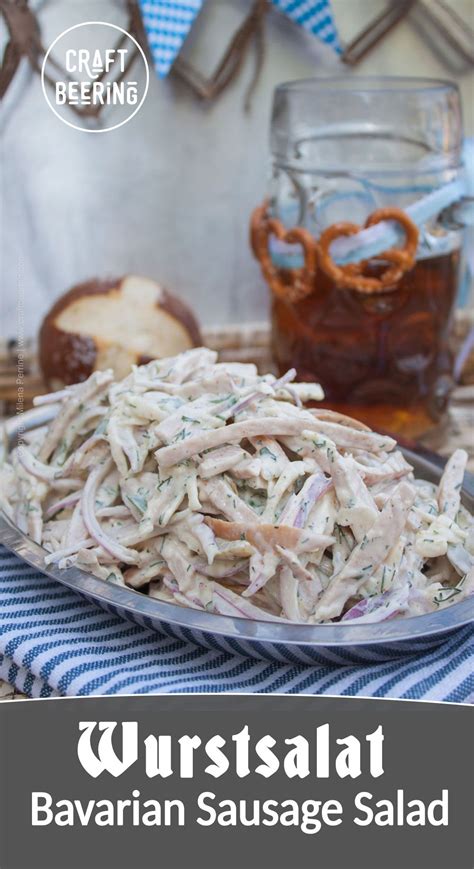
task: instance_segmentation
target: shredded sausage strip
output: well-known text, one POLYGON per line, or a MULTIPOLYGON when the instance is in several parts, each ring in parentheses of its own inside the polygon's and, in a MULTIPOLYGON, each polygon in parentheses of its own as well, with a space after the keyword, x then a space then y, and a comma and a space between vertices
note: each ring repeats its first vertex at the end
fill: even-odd
POLYGON ((303 404, 323 398, 317 384, 293 383, 294 370, 277 380, 273 375, 259 376, 254 365, 217 363, 215 352, 202 348, 135 368, 122 382, 114 383, 110 372, 95 374, 86 382, 40 399, 40 403, 58 401, 60 410, 48 429, 33 433, 0 468, 0 505, 18 526, 46 548, 45 562, 67 567, 73 564, 105 580, 128 586, 162 600, 222 614, 254 619, 311 623, 364 623, 430 612, 455 603, 474 591, 474 522, 460 502, 467 455, 459 449, 449 461, 438 487, 416 478, 391 438, 375 433, 351 418, 322 409, 307 410, 303 404))

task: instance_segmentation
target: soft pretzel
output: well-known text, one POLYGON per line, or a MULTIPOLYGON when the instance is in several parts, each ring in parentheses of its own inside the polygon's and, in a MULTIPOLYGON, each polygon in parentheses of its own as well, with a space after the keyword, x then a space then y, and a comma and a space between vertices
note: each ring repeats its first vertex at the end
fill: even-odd
POLYGON ((365 224, 366 228, 386 220, 393 220, 399 223, 405 232, 405 242, 403 248, 391 248, 377 255, 376 260, 388 262, 388 266, 380 276, 369 276, 365 274, 370 261, 366 260, 344 265, 337 265, 331 257, 330 246, 337 237, 356 235, 362 227, 354 223, 344 222, 334 224, 323 231, 318 242, 305 228, 297 227, 287 230, 280 221, 268 215, 268 202, 264 203, 254 210, 251 221, 251 244, 255 257, 259 260, 265 279, 276 296, 292 303, 301 301, 313 291, 317 266, 340 287, 354 290, 367 294, 386 291, 392 288, 414 264, 418 242, 419 230, 405 212, 397 208, 381 208, 371 214, 365 224), (287 270, 288 280, 282 280, 281 271, 273 263, 269 248, 269 239, 271 235, 289 244, 300 244, 304 252, 304 267, 287 270))
POLYGON ((301 227, 297 227, 287 230, 279 220, 268 216, 266 201, 252 213, 250 233, 251 245, 255 256, 260 263, 263 274, 270 287, 277 297, 293 303, 299 302, 310 294, 314 288, 314 280, 317 267, 318 249, 317 242, 308 230, 301 227), (274 265, 269 248, 269 240, 272 235, 288 244, 300 244, 304 253, 304 267, 285 270, 288 276, 287 281, 282 280, 280 269, 274 265))
POLYGON ((405 233, 405 243, 403 248, 391 248, 377 255, 377 260, 387 261, 390 265, 381 275, 369 277, 364 274, 369 262, 365 260, 355 263, 340 266, 333 262, 329 249, 331 244, 337 237, 354 235, 360 231, 360 227, 356 224, 350 223, 338 223, 327 228, 322 234, 319 240, 319 266, 334 282, 337 286, 355 290, 367 294, 384 291, 394 286, 409 269, 414 265, 419 235, 418 228, 402 210, 397 208, 382 208, 373 212, 366 221, 365 226, 367 228, 385 220, 395 220, 401 225, 405 233))

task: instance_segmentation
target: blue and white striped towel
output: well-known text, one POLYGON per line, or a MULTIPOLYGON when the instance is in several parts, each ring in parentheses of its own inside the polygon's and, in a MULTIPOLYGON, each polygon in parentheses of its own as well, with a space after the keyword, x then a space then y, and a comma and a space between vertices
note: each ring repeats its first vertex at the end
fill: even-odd
POLYGON ((102 611, 70 590, 33 569, 0 547, 0 677, 31 697, 164 693, 227 692, 328 694, 471 702, 474 698, 474 629, 464 628, 444 642, 443 646, 407 658, 363 666, 329 666, 281 665, 200 648, 176 639, 161 636, 102 611))
MULTIPOLYGON (((166 77, 184 42, 205 0, 139 0, 142 17, 157 75, 162 78, 166 77)), ((336 51, 340 50, 338 36, 329 0, 272 0, 273 4, 291 19, 330 46, 336 51)))

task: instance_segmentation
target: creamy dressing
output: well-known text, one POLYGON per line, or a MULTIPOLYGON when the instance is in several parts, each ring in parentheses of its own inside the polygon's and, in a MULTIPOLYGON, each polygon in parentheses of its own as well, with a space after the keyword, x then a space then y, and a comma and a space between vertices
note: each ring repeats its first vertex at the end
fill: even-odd
POLYGON ((453 604, 474 591, 474 522, 459 500, 467 456, 458 449, 447 464, 438 488, 414 479, 413 471, 392 440, 332 411, 304 408, 303 402, 323 397, 318 385, 293 383, 294 370, 277 379, 272 375, 259 376, 254 365, 217 363, 215 352, 201 348, 135 368, 127 378, 115 384, 110 372, 96 372, 86 381, 55 395, 62 407, 53 423, 16 449, 0 470, 0 499, 3 507, 14 522, 47 550, 46 560, 65 568, 74 564, 104 580, 129 586, 159 599, 230 616, 309 623, 372 622, 429 612, 453 604))

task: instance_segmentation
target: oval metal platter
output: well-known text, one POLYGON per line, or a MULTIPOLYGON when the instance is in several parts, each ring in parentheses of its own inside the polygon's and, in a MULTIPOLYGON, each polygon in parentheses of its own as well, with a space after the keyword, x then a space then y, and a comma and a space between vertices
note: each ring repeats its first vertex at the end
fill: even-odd
MULTIPOLYGON (((407 655, 415 655, 440 644, 449 634, 474 621, 474 596, 442 610, 417 617, 396 619, 381 623, 360 625, 346 624, 314 625, 273 623, 219 615, 179 606, 157 600, 137 591, 101 580, 76 568, 61 569, 44 563, 45 550, 36 544, 11 523, 0 510, 0 543, 29 564, 103 608, 148 629, 205 647, 225 652, 291 664, 333 664, 374 663, 407 655)), ((404 455, 414 468, 416 476, 435 482, 439 481, 444 463, 443 459, 431 453, 403 448, 404 455)), ((474 476, 467 473, 461 495, 464 505, 474 513, 474 476)), ((22 430, 35 427, 46 422, 45 416, 33 411, 23 415, 22 430)), ((4 433, 10 442, 18 430, 18 418, 5 426, 4 433)))

